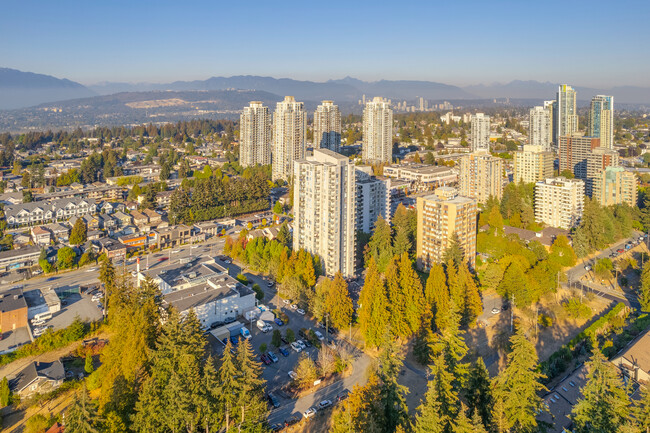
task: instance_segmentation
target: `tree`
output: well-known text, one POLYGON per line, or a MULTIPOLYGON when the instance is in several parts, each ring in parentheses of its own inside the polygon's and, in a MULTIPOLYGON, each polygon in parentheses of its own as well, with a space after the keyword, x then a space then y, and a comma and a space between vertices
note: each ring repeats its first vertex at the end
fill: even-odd
POLYGON ((84 369, 85 373, 89 375, 90 374, 94 371, 93 361, 92 356, 90 352, 87 352, 85 359, 85 365, 84 369))
POLYGON ((84 385, 81 391, 76 394, 75 398, 66 413, 66 424, 65 431, 68 433, 98 433, 101 423, 101 419, 98 414, 96 406, 89 397, 87 390, 84 385))
POLYGON ((491 424, 491 412, 494 402, 490 378, 489 373, 481 356, 472 365, 470 369, 467 384, 465 388, 465 394, 469 412, 478 415, 483 424, 487 429, 491 424))
POLYGON ((458 414, 460 401, 458 395, 454 389, 453 385, 454 377, 447 369, 442 354, 440 354, 434 360, 431 372, 434 376, 433 380, 429 383, 429 387, 434 387, 440 407, 440 417, 444 427, 443 431, 447 433, 451 432, 452 424, 452 420, 456 419, 458 414))
POLYGON ((285 335, 286 340, 290 343, 295 341, 296 340, 294 331, 290 328, 287 328, 285 335))
POLYGON ((472 326, 477 318, 483 313, 482 305, 483 305, 475 279, 469 270, 466 263, 462 263, 459 267, 459 279, 463 288, 462 317, 461 321, 464 326, 472 326))
POLYGON ((461 402, 461 408, 459 412, 458 416, 454 423, 452 429, 453 433, 487 433, 487 431, 483 425, 479 416, 473 416, 472 419, 468 418, 465 412, 465 407, 461 402))
POLYGON ((360 328, 365 338, 366 344, 371 347, 376 347, 380 343, 389 323, 389 312, 387 308, 388 302, 384 285, 376 265, 375 259, 371 257, 368 264, 368 269, 363 287, 360 294, 359 318, 360 328))
POLYGON ((537 415, 543 408, 543 403, 537 392, 547 389, 539 382, 545 376, 537 371, 538 358, 535 347, 526 336, 524 330, 520 327, 510 339, 511 351, 507 357, 507 366, 496 379, 495 386, 495 398, 498 403, 494 406, 499 408, 502 413, 506 428, 513 432, 527 432, 532 431, 538 427, 537 415))
POLYGON ((636 419, 639 427, 641 431, 646 433, 650 431, 650 387, 642 387, 641 392, 641 398, 637 401, 635 406, 633 410, 634 416, 636 419))
POLYGON ((0 405, 2 408, 7 406, 10 404, 11 398, 11 391, 9 387, 7 377, 5 376, 0 383, 0 405))
POLYGON ((276 201, 275 205, 274 203, 273 212, 276 214, 282 214, 284 209, 282 204, 280 201, 276 201))
POLYGON ((456 267, 459 267, 461 263, 465 263, 465 254, 460 244, 460 240, 457 233, 454 232, 450 240, 447 248, 444 254, 443 258, 443 262, 446 263, 452 261, 456 267))
POLYGON ((272 335, 271 344, 276 347, 278 348, 283 344, 281 338, 281 334, 280 330, 276 329, 274 329, 272 335))
POLYGON ((557 236, 552 245, 550 251, 550 259, 563 267, 570 267, 575 266, 577 259, 575 252, 571 246, 567 237, 563 235, 557 236))
POLYGON ((640 284, 637 295, 638 300, 641 305, 641 310, 650 312, 650 260, 644 265, 640 280, 640 284))
POLYGON ((111 259, 106 258, 101 262, 99 274, 99 278, 100 282, 104 285, 106 292, 107 296, 110 296, 115 285, 115 277, 116 273, 111 259))
POLYGON ((318 370, 316 365, 314 361, 309 357, 303 353, 300 357, 295 370, 297 376, 296 380, 301 387, 307 387, 312 385, 314 381, 318 378, 318 370))
POLYGON ((24 189, 22 193, 23 195, 23 203, 29 203, 34 201, 33 194, 31 190, 32 189, 24 189))
POLYGON ((350 298, 347 284, 340 272, 337 272, 333 281, 329 286, 329 292, 325 301, 326 309, 329 314, 329 318, 332 325, 336 328, 341 329, 349 325, 352 320, 352 316, 354 311, 352 301, 350 298))
POLYGON ((449 309, 449 290, 446 283, 446 278, 443 267, 439 264, 433 264, 430 271, 426 284, 424 293, 425 299, 431 307, 434 318, 434 323, 438 329, 443 329, 447 323, 447 313, 449 309))
POLYGON ((384 272, 389 263, 393 257, 392 236, 392 231, 390 225, 379 215, 375 225, 375 230, 368 244, 368 252, 366 255, 366 264, 369 265, 370 258, 374 258, 377 268, 380 272, 384 272))
POLYGON ((266 425, 267 407, 267 403, 265 397, 265 382, 262 376, 262 368, 254 353, 249 340, 245 339, 237 346, 237 355, 238 379, 237 377, 238 390, 237 407, 242 409, 244 419, 239 419, 242 431, 258 431, 266 425))
POLYGON ((47 417, 42 414, 38 413, 28 418, 25 424, 25 428, 24 433, 42 433, 44 432, 53 425, 55 421, 53 417, 47 417))
POLYGON ((286 222, 281 225, 280 229, 276 238, 281 244, 285 246, 289 246, 291 243, 291 238, 286 222))
POLYGON ((403 363, 403 358, 398 352, 399 348, 395 340, 391 339, 386 333, 382 342, 383 349, 379 358, 379 368, 377 373, 381 383, 378 397, 385 432, 393 432, 400 428, 408 428, 408 410, 405 399, 406 394, 409 390, 404 386, 399 384, 398 379, 403 363))
POLYGON ((442 433, 448 422, 447 417, 441 413, 441 404, 439 400, 438 389, 435 385, 434 387, 435 382, 433 380, 429 382, 425 396, 425 398, 417 409, 417 412, 413 429, 414 433, 442 433))
POLYGON ((331 433, 341 433, 360 432, 377 433, 388 432, 383 417, 382 411, 377 397, 380 391, 380 382, 378 376, 373 372, 370 376, 366 385, 362 386, 355 385, 348 399, 344 400, 343 404, 338 406, 333 416, 331 433))
POLYGON ((57 252, 57 267, 60 269, 67 269, 73 267, 75 263, 76 257, 76 253, 72 248, 68 247, 61 247, 57 252))
POLYGON ((571 419, 574 423, 576 433, 601 433, 618 431, 626 422, 630 413, 630 402, 623 383, 619 377, 616 368, 608 362, 601 352, 596 349, 587 364, 587 382, 581 390, 583 396, 572 409, 571 419))
POLYGON ((71 245, 79 245, 84 243, 87 239, 87 228, 85 223, 82 218, 77 218, 77 219, 71 231, 69 240, 71 245))

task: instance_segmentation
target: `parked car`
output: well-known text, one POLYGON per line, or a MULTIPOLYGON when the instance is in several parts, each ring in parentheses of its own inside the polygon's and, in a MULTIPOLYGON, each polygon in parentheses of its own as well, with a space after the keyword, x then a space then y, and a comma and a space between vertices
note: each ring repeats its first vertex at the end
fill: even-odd
POLYGON ((285 425, 277 423, 276 424, 272 424, 270 427, 271 431, 276 432, 282 431, 285 427, 285 425))
POLYGON ((319 409, 322 410, 331 406, 332 406, 332 401, 327 399, 322 401, 319 404, 319 409))
POLYGON ((289 370, 288 375, 292 380, 296 380, 297 379, 297 375, 294 371, 290 371, 289 370))
POLYGON ((291 348, 296 352, 298 353, 302 351, 302 346, 296 342, 292 342, 291 344, 291 348))
POLYGON ((283 344, 288 345, 290 344, 288 340, 287 340, 285 336, 281 336, 281 340, 283 344))
POLYGON ((338 394, 337 395, 337 401, 339 401, 339 402, 348 398, 350 393, 350 391, 346 389, 347 390, 342 391, 338 394))
POLYGON ((282 302, 287 305, 288 305, 292 302, 291 301, 287 299, 283 299, 282 302))
POLYGON ((587 265, 585 266, 584 267, 585 271, 587 271, 587 272, 591 270, 591 266, 587 265))
POLYGON ((310 339, 306 339, 302 340, 299 340, 301 344, 305 346, 305 348, 309 348, 313 347, 313 346, 309 340, 310 339))
POLYGON ((284 322, 279 318, 275 318, 274 321, 277 326, 283 326, 284 324, 284 322))
POLYGON ((295 304, 291 304, 290 307, 293 310, 297 310, 298 308, 299 307, 295 304))
POLYGON ((160 262, 168 260, 168 257, 161 257, 157 260, 160 262))
POLYGON ((294 415, 295 416, 292 416, 287 419, 285 419, 285 426, 287 427, 295 424, 299 422, 300 420, 300 418, 299 417, 294 415))
POLYGON ((285 348, 281 347, 277 350, 285 357, 287 357, 289 356, 289 352, 285 348))
POLYGON ((309 407, 303 414, 304 418, 308 418, 307 419, 315 415, 317 411, 318 410, 314 407, 309 407))
POLYGON ((300 314, 301 315, 305 315, 305 311, 302 309, 298 308, 296 311, 296 313, 300 314))
POLYGON ((500 313, 501 311, 500 309, 495 307, 491 311, 491 313, 495 315, 500 313))
POLYGON ((260 357, 261 361, 266 365, 270 365, 271 364, 271 360, 264 354, 261 354, 260 357))
POLYGON ((279 399, 272 393, 268 393, 267 397, 274 408, 278 408, 280 405, 279 399))
POLYGON ((237 336, 231 336, 230 338, 232 345, 236 346, 238 344, 239 340, 237 336))
POLYGON ((270 350, 267 354, 267 357, 274 363, 280 362, 276 354, 271 351, 270 350))
POLYGON ((298 345, 301 349, 302 350, 306 349, 307 347, 303 340, 298 340, 295 342, 291 344, 293 345, 294 343, 298 345))
POLYGON ((624 251, 623 249, 617 249, 617 253, 621 254, 625 252, 624 251))
POLYGON ((323 341, 324 339, 324 338, 323 334, 319 331, 315 331, 314 333, 318 339, 319 341, 323 341))
POLYGON ((269 281, 267 284, 268 287, 273 287, 275 283, 273 281, 269 281))

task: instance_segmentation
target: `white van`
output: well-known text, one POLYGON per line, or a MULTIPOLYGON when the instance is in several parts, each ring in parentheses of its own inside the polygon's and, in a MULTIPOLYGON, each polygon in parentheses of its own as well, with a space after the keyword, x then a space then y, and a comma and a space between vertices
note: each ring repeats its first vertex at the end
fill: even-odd
POLYGON ((43 323, 46 321, 51 319, 52 318, 52 314, 49 312, 45 312, 47 313, 42 313, 36 314, 32 321, 33 324, 37 322, 43 323))

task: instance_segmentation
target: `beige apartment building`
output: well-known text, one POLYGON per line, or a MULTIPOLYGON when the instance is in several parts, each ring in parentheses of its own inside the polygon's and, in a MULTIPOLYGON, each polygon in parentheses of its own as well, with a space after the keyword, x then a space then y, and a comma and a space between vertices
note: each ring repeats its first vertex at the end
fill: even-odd
POLYGON ((485 203, 490 196, 501 199, 503 192, 503 160, 490 154, 486 151, 480 151, 471 153, 460 158, 460 171, 459 178, 460 190, 459 192, 461 196, 475 199, 479 203, 485 203))
POLYGON ((633 206, 637 206, 637 180, 636 175, 632 172, 625 171, 623 167, 614 167, 610 166, 601 171, 598 175, 593 178, 592 198, 604 206, 609 206, 619 204, 626 204, 633 206))
POLYGON ((514 152, 514 182, 534 183, 553 176, 553 169, 554 155, 552 151, 545 150, 545 146, 539 145, 524 145, 522 151, 514 152))
POLYGON ((363 138, 362 155, 364 163, 373 164, 384 162, 392 162, 393 136, 393 113, 390 102, 380 97, 376 97, 371 101, 366 102, 363 112, 363 138))
POLYGON ((617 151, 602 147, 597 147, 588 154, 587 159, 587 173, 585 185, 585 192, 587 196, 592 197, 593 193, 593 184, 595 179, 600 176, 601 172, 608 167, 619 167, 619 155, 617 151))
POLYGON ((348 158, 328 149, 314 149, 313 155, 294 162, 294 210, 293 233, 293 249, 297 251, 301 248, 320 257, 325 274, 332 276, 340 271, 344 277, 352 277, 355 273, 355 247, 357 203, 356 194, 355 167, 348 158))
POLYGON ((313 148, 324 148, 329 149, 335 152, 340 152, 341 136, 341 115, 338 106, 331 101, 323 101, 317 108, 314 114, 314 121, 313 148))
POLYGON ((265 165, 271 164, 271 117, 269 108, 264 106, 261 101, 252 101, 249 106, 244 108, 240 117, 240 142, 239 146, 240 156, 240 164, 244 167, 256 166, 256 164, 265 165))
POLYGON ((475 265, 476 245, 476 227, 477 205, 476 200, 457 195, 457 189, 449 187, 440 187, 435 190, 434 194, 417 198, 417 237, 416 241, 417 255, 417 267, 424 271, 428 271, 433 263, 441 263, 454 233, 458 236, 468 264, 473 269, 475 265))
POLYGON ((272 176, 274 180, 280 179, 287 180, 293 173, 293 169, 294 161, 304 158, 305 154, 306 140, 306 131, 307 115, 302 102, 296 102, 294 96, 286 96, 284 101, 277 103, 273 118, 273 147, 272 176))
POLYGON ((556 177, 537 182, 535 189, 535 218, 538 223, 543 223, 549 226, 569 230, 578 224, 582 216, 584 205, 584 181, 577 179, 569 179, 562 177, 556 177))
POLYGON ((600 138, 583 136, 579 132, 572 135, 559 137, 559 170, 560 174, 564 170, 569 170, 578 178, 583 180, 587 178, 587 160, 590 153, 596 148, 600 147, 600 138))

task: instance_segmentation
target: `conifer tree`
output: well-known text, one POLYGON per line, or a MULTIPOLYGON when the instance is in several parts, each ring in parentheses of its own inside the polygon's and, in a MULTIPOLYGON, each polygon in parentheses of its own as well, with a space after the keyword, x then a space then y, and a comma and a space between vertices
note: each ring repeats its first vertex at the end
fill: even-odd
POLYGON ((645 263, 641 276, 639 285, 637 298, 641 306, 642 311, 650 312, 650 261, 645 263))
POLYGON ((457 418, 454 422, 452 431, 455 433, 487 433, 487 432, 480 419, 481 418, 477 416, 471 418, 473 419, 468 418, 465 412, 466 410, 465 406, 461 402, 461 408, 457 418))
POLYGON ((11 391, 9 387, 8 381, 6 376, 5 376, 0 383, 0 408, 3 408, 9 405, 11 397, 11 391))
POLYGON ((386 268, 385 275, 385 281, 387 297, 387 306, 389 313, 389 317, 392 335, 403 337, 409 337, 408 323, 406 321, 406 303, 405 294, 400 284, 400 276, 399 271, 398 258, 394 257, 389 263, 386 268))
POLYGON ((379 345, 386 330, 389 325, 389 313, 387 307, 387 299, 384 284, 378 271, 374 258, 371 258, 369 262, 365 282, 360 294, 359 324, 367 345, 371 347, 375 347, 379 345))
POLYGON ((261 365, 257 360, 249 340, 243 339, 238 346, 237 351, 237 362, 238 370, 237 375, 238 391, 237 408, 239 412, 243 409, 244 420, 240 420, 242 431, 249 432, 263 431, 266 424, 267 408, 267 404, 264 398, 265 381, 262 377, 262 369, 261 365))
POLYGON ((446 327, 446 315, 449 308, 449 290, 446 283, 446 276, 444 272, 444 268, 439 264, 436 263, 432 265, 426 284, 424 294, 427 303, 431 306, 435 324, 438 330, 446 327))
POLYGON ((381 433, 386 432, 382 409, 377 397, 380 391, 380 381, 377 375, 373 373, 370 376, 366 385, 362 386, 355 385, 351 394, 335 411, 330 432, 333 433, 345 433, 356 432, 381 433))
POLYGON ((205 362, 203 369, 202 386, 200 387, 199 406, 201 423, 201 427, 206 431, 217 431, 223 425, 224 419, 224 408, 220 403, 221 394, 220 391, 220 385, 212 356, 209 356, 205 362))
POLYGON ((221 365, 217 373, 217 381, 219 385, 218 397, 219 396, 218 404, 225 412, 229 413, 231 421, 235 419, 239 412, 236 407, 239 393, 239 383, 237 380, 238 373, 232 352, 232 346, 228 338, 221 360, 221 365))
POLYGON ((454 264, 454 260, 448 260, 446 266, 447 282, 449 293, 450 304, 453 303, 454 307, 457 311, 464 311, 464 303, 465 299, 463 289, 458 270, 458 266, 454 264))
POLYGON ((368 266, 370 257, 375 259, 376 265, 380 272, 384 272, 389 263, 393 257, 392 235, 392 231, 390 226, 383 217, 379 216, 375 224, 375 230, 368 244, 368 257, 365 258, 368 266))
POLYGON ((84 243, 87 239, 87 228, 85 223, 82 218, 78 218, 73 227, 70 233, 69 241, 71 245, 79 245, 84 243))
POLYGON ((542 400, 538 395, 538 391, 547 389, 539 381, 545 376, 537 371, 538 358, 535 347, 526 336, 523 328, 519 328, 515 334, 510 338, 511 350, 507 357, 507 366, 496 379, 495 397, 502 406, 502 411, 506 429, 514 433, 532 431, 538 427, 537 414, 543 407, 542 400))
POLYGON ((650 387, 645 386, 641 390, 641 398, 637 401, 633 411, 634 416, 638 424, 640 431, 644 433, 650 433, 650 387))
POLYGON ((98 414, 96 406, 89 397, 87 390, 84 385, 81 391, 77 393, 66 413, 66 420, 65 431, 69 433, 97 433, 100 431, 101 419, 98 414))
POLYGON ((329 314, 329 319, 335 328, 342 329, 346 327, 351 323, 354 310, 352 301, 350 298, 347 284, 340 272, 337 272, 334 279, 329 286, 328 294, 325 300, 326 309, 329 314))
POLYGON ((482 424, 486 427, 491 426, 491 412, 494 402, 490 378, 489 373, 481 356, 470 367, 467 384, 465 388, 465 394, 469 412, 480 417, 482 424))
POLYGON ((452 433, 452 422, 458 415, 460 399, 457 393, 455 392, 453 384, 454 378, 447 368, 443 355, 441 354, 434 359, 434 363, 432 369, 433 378, 431 386, 435 387, 435 393, 437 396, 440 407, 441 420, 444 420, 443 425, 443 432, 448 433, 452 433))
POLYGON ((423 294, 423 290, 421 281, 414 269, 408 253, 404 252, 400 258, 399 267, 400 287, 403 294, 402 298, 405 302, 404 317, 405 322, 408 327, 408 336, 412 335, 418 330, 421 323, 421 319, 425 303, 423 294))
POLYGON ((630 412, 630 402, 622 382, 618 375, 615 367, 609 363, 600 351, 596 349, 587 365, 588 372, 586 385, 582 388, 582 397, 573 408, 571 418, 574 423, 576 433, 601 433, 618 431, 626 422, 630 412))
POLYGON ((420 364, 426 365, 430 363, 433 353, 432 348, 435 345, 436 337, 432 329, 433 316, 431 312, 431 308, 425 305, 425 309, 422 315, 422 322, 414 340, 413 352, 415 357, 420 364))
POLYGON ((415 419, 415 423, 412 429, 414 433, 442 433, 447 422, 446 417, 441 412, 441 404, 437 392, 437 388, 434 384, 433 380, 429 382, 425 396, 425 398, 417 409, 417 413, 415 419))
POLYGON ((440 353, 445 363, 446 370, 451 374, 455 394, 459 394, 467 378, 468 370, 468 364, 461 362, 468 352, 468 348, 462 336, 459 326, 459 317, 457 313, 452 310, 449 316, 449 324, 446 328, 439 332, 432 346, 432 351, 436 357, 440 353))
POLYGON ((449 260, 453 262, 455 267, 457 268, 463 263, 465 263, 465 254, 460 244, 460 240, 457 233, 454 231, 450 240, 447 248, 443 256, 443 262, 448 264, 449 260))
POLYGON ((388 432, 394 432, 398 426, 404 427, 408 427, 408 409, 406 403, 405 396, 408 391, 406 387, 398 383, 398 378, 403 362, 401 355, 399 355, 397 343, 386 334, 382 344, 383 349, 379 361, 378 376, 381 382, 380 388, 379 399, 382 410, 384 421, 384 430, 388 432))
POLYGON ((483 312, 482 307, 482 302, 476 282, 469 270, 466 264, 463 263, 459 268, 459 279, 463 288, 463 306, 461 322, 463 326, 472 326, 478 317, 483 312))

